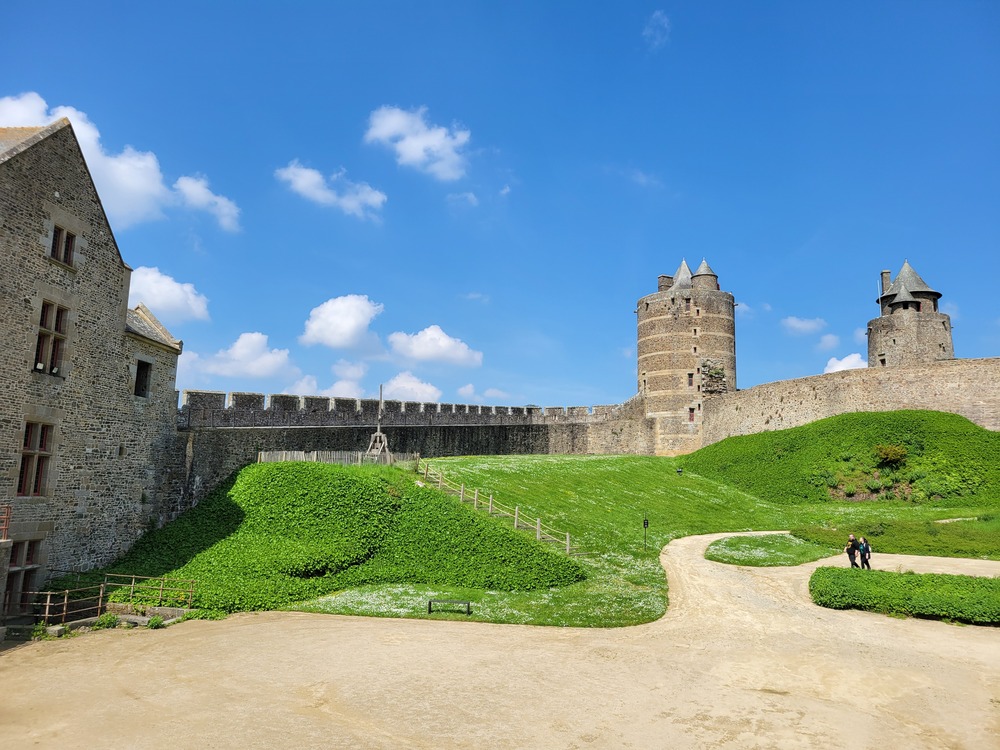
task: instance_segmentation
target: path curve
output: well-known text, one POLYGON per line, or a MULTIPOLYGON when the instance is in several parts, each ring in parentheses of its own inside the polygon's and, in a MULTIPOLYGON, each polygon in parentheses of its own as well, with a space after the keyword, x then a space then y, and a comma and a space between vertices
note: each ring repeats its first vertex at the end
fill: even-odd
MULTIPOLYGON (((220 622, 188 622, 162 631, 106 631, 68 640, 32 644, 0 654, 0 747, 87 748, 112 742, 121 747, 296 748, 666 748, 854 748, 864 746, 923 748, 1000 748, 1000 629, 890 618, 870 613, 829 611, 810 604, 807 589, 809 573, 820 564, 846 565, 846 556, 783 569, 727 566, 703 559, 709 542, 732 533, 676 539, 661 552, 672 601, 666 617, 646 625, 610 630, 511 626, 449 621, 399 620, 278 612, 236 615, 220 622)), ((876 554, 872 561, 881 568, 1000 576, 999 562, 876 554)))

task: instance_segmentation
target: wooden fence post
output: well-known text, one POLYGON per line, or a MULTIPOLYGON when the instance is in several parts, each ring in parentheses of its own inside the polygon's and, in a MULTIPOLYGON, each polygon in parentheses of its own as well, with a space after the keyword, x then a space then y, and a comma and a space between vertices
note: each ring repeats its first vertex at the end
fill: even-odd
POLYGON ((479 490, 477 487, 474 492, 474 496, 473 501, 474 505, 474 509, 478 509, 479 490))
POLYGON ((488 511, 491 515, 493 512, 493 496, 491 493, 489 496, 489 507, 488 511))
POLYGON ((48 624, 52 592, 46 592, 46 599, 44 615, 45 622, 46 626, 48 624))
POLYGON ((100 616, 102 613, 106 591, 106 582, 103 582, 100 586, 98 603, 97 610, 97 616, 100 616))
POLYGON ((460 503, 465 501, 465 486, 463 482, 460 487, 460 491, 459 495, 460 499, 460 503))
POLYGON ((518 525, 519 507, 520 506, 515 506, 514 521, 514 528, 517 529, 518 525))
POLYGON ((536 518, 536 540, 541 541, 541 522, 540 518, 536 518))
POLYGON ((438 475, 438 487, 440 490, 443 486, 443 473, 438 475))
POLYGON ((566 534, 566 554, 569 555, 570 553, 570 534, 568 531, 566 534))
POLYGON ((163 597, 165 578, 161 576, 160 582, 158 606, 162 606, 163 602, 163 597))

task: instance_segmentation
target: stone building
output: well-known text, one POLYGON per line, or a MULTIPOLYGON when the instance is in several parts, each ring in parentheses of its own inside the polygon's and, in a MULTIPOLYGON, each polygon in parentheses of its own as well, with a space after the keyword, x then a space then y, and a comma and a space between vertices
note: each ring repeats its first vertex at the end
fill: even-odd
POLYGON ((690 452, 700 447, 705 398, 736 390, 735 307, 733 294, 720 290, 718 278, 704 259, 693 275, 684 260, 673 276, 659 276, 658 291, 639 300, 636 311, 637 315, 638 393, 644 400, 646 413, 655 423, 654 452, 659 455, 674 455, 690 452))
POLYGON ((23 593, 39 587, 54 571, 88 568, 112 561, 128 548, 171 500, 157 493, 163 484, 158 456, 176 443, 176 361, 182 347, 146 308, 127 309, 131 268, 122 259, 70 122, 64 119, 45 127, 0 128, 0 373, 5 394, 0 403, 0 516, 10 514, 0 545, 0 579, 4 611, 16 613, 27 603, 23 593))
POLYGON ((905 260, 902 269, 890 283, 890 271, 884 270, 881 274, 880 317, 868 322, 868 368, 889 367, 931 363, 954 358, 950 317, 938 310, 938 301, 942 295, 929 287, 905 260))

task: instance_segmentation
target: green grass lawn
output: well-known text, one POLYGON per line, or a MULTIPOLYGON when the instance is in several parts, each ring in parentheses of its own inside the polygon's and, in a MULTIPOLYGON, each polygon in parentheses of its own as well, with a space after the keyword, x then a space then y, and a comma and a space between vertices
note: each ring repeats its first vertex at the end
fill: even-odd
MULTIPOLYGON (((575 547, 589 552, 571 559, 510 528, 510 519, 492 518, 430 488, 417 488, 413 471, 296 464, 252 466, 172 524, 143 538, 111 571, 198 579, 197 605, 212 610, 290 608, 350 614, 426 617, 427 598, 472 600, 474 620, 568 626, 621 626, 651 621, 666 612, 668 591, 658 551, 672 539, 696 533, 791 529, 798 540, 731 541, 712 551, 745 564, 794 564, 842 549, 848 532, 869 537, 876 551, 1000 558, 1000 437, 954 416, 918 411, 886 414, 846 415, 785 431, 731 439, 678 459, 628 456, 505 456, 432 459, 445 476, 519 508, 520 515, 570 533, 575 547), (846 495, 844 483, 871 483, 870 492, 846 495)), ((465 614, 443 612, 434 618, 466 618, 465 614)))

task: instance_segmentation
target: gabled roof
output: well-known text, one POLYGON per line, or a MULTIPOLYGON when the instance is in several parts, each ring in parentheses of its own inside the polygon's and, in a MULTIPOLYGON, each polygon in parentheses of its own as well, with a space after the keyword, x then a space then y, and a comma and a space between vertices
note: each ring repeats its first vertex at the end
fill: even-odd
POLYGON ((70 126, 70 121, 65 117, 47 126, 23 127, 8 127, 0 128, 0 163, 20 153, 61 128, 70 126))
POLYGON ((146 306, 140 303, 136 308, 127 310, 126 323, 126 332, 146 339, 163 347, 173 350, 178 354, 182 352, 183 342, 174 338, 146 306))

